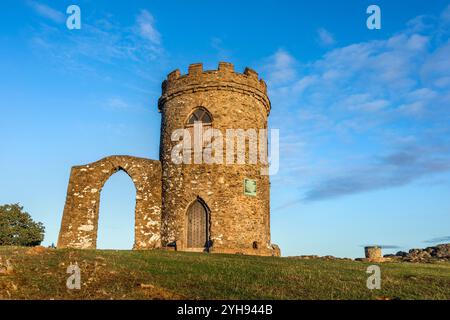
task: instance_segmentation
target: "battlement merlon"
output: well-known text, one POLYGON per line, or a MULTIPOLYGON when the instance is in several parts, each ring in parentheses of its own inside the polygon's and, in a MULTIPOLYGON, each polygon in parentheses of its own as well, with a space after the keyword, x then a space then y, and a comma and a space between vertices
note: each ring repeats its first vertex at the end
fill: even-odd
POLYGON ((271 104, 267 94, 267 86, 264 80, 260 79, 258 73, 250 68, 246 68, 243 73, 235 73, 233 64, 225 62, 220 62, 217 70, 209 70, 203 71, 203 63, 196 63, 189 65, 187 74, 181 75, 179 68, 168 74, 167 79, 162 82, 162 94, 158 102, 158 108, 160 112, 165 102, 176 96, 184 93, 188 93, 200 91, 217 90, 229 90, 249 94, 262 101, 267 111, 267 116, 270 112, 271 104))

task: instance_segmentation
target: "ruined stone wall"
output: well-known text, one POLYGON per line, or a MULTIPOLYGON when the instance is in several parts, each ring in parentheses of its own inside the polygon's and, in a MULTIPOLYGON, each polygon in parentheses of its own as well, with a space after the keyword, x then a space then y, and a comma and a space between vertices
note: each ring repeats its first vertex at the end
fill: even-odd
POLYGON ((119 170, 126 172, 132 180, 136 188, 135 223, 135 238, 134 249, 160 248, 161 200, 161 166, 159 161, 127 156, 111 156, 87 165, 72 167, 66 200, 57 248, 71 248, 92 249, 96 248, 100 195, 101 190, 104 184, 110 176, 119 170))
POLYGON ((258 73, 248 68, 243 74, 235 73, 231 64, 220 62, 218 70, 203 71, 201 64, 190 65, 188 75, 183 75, 177 70, 168 75, 168 79, 163 84, 163 92, 159 102, 159 109, 162 114, 160 159, 162 164, 162 245, 175 241, 178 249, 186 249, 186 212, 189 205, 199 197, 206 203, 210 211, 210 238, 213 244, 212 252, 279 255, 279 251, 273 249, 270 242, 270 211, 269 207, 270 191, 269 177, 260 173, 261 165, 258 160, 258 164, 174 164, 171 159, 171 151, 177 142, 171 142, 171 136, 174 130, 184 128, 189 115, 196 107, 205 107, 213 116, 212 127, 220 129, 225 136, 226 129, 265 129, 270 108, 264 81, 258 79, 258 73), (243 187, 245 178, 257 180, 257 196, 244 196, 243 187))

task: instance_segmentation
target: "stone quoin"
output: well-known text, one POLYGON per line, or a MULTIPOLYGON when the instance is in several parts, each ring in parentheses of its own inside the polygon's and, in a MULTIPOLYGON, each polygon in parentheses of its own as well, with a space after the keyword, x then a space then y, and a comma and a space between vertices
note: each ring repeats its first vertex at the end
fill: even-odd
POLYGON ((104 184, 110 176, 120 169, 124 171, 133 179, 136 189, 135 224, 135 241, 133 249, 146 249, 165 248, 171 250, 280 256, 280 249, 270 240, 270 185, 269 176, 260 174, 266 163, 194 163, 174 163, 171 152, 178 141, 173 141, 172 132, 181 128, 192 130, 193 124, 201 122, 203 131, 209 128, 219 129, 224 132, 228 129, 259 130, 266 129, 271 106, 267 93, 266 84, 253 69, 246 68, 243 74, 235 72, 232 64, 221 62, 217 70, 204 71, 201 63, 191 64, 186 75, 182 75, 179 70, 172 71, 162 85, 162 94, 158 102, 158 109, 161 114, 160 161, 126 156, 112 156, 84 166, 72 167, 57 248, 96 249, 100 193, 104 184))

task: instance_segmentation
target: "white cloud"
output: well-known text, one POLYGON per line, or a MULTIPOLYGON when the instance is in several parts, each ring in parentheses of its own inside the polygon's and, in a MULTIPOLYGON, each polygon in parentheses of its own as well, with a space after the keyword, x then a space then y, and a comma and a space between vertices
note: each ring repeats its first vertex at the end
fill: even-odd
POLYGON ((321 45, 326 46, 330 46, 335 44, 336 42, 334 37, 330 32, 323 28, 319 28, 317 31, 318 36, 318 40, 321 45))
POLYGON ((154 44, 159 45, 161 44, 161 36, 157 29, 155 27, 155 20, 153 16, 146 10, 141 10, 141 11, 136 20, 140 36, 154 44))
POLYGON ((421 101, 417 101, 415 102, 410 103, 406 104, 403 104, 398 107, 398 111, 401 113, 408 115, 413 115, 411 116, 417 115, 417 116, 421 115, 424 111, 425 107, 424 103, 421 101))
POLYGON ((414 90, 409 93, 408 96, 409 99, 417 101, 418 100, 426 100, 428 101, 437 97, 437 92, 428 88, 419 88, 421 89, 414 90))
POLYGON ((296 59, 283 49, 279 49, 275 54, 267 59, 268 61, 264 69, 267 71, 268 77, 267 79, 269 83, 274 85, 278 85, 294 80, 297 74, 296 68, 297 64, 296 59))
POLYGON ((306 76, 294 82, 292 86, 292 92, 296 94, 300 94, 310 86, 314 84, 318 79, 316 76, 312 75, 308 76, 306 76))
POLYGON ((44 4, 42 4, 36 1, 28 1, 28 3, 34 10, 37 13, 41 16, 51 20, 56 23, 62 23, 65 21, 65 17, 63 13, 48 6, 44 4))
POLYGON ((426 61, 422 66, 421 73, 423 80, 431 82, 434 86, 442 88, 450 88, 448 80, 450 76, 450 42, 449 42, 436 50, 426 61))
POLYGON ((348 110, 352 111, 356 111, 373 112, 381 110, 389 105, 389 101, 382 99, 374 99, 370 94, 364 93, 366 94, 357 94, 351 95, 347 98, 342 101, 342 105, 348 110))

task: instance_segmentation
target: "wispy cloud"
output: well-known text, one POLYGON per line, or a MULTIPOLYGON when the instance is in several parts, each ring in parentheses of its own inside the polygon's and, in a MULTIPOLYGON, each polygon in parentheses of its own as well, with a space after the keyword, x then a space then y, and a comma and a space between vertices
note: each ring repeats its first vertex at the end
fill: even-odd
POLYGON ((428 243, 434 244, 450 242, 450 236, 441 236, 443 237, 438 237, 431 239, 426 240, 423 242, 428 243))
POLYGON ((82 32, 69 32, 55 28, 45 24, 40 25, 32 34, 31 45, 35 48, 35 52, 53 60, 61 67, 65 67, 71 71, 96 73, 103 69, 100 65, 111 66, 125 62, 135 68, 134 72, 138 76, 145 74, 144 70, 154 61, 158 60, 160 66, 163 56, 164 50, 162 45, 161 36, 155 27, 153 17, 147 10, 141 10, 136 16, 133 25, 119 25, 112 15, 106 15, 90 23, 83 23, 82 32))
POLYGON ((38 14, 43 17, 51 20, 56 23, 62 23, 65 21, 65 17, 63 13, 47 5, 34 1, 28 0, 30 1, 27 1, 28 5, 38 14))
POLYGON ((448 5, 444 11, 443 11, 441 15, 441 19, 443 23, 448 24, 446 23, 450 24, 450 5, 448 5))
POLYGON ((217 58, 222 61, 227 60, 229 60, 232 52, 229 50, 225 48, 224 42, 222 38, 217 37, 213 37, 211 40, 211 46, 217 53, 217 58))
POLYGON ((161 41, 161 36, 155 26, 155 20, 151 13, 146 10, 141 10, 140 14, 137 17, 137 24, 139 32, 140 35, 145 39, 146 39, 152 43, 158 45, 160 45, 161 41))
POLYGON ((108 108, 115 109, 126 109, 130 107, 130 105, 120 97, 113 97, 109 99, 108 99, 106 103, 106 105, 108 108))
POLYGON ((317 31, 318 39, 319 44, 320 44, 323 46, 331 46, 335 44, 336 42, 335 38, 334 37, 330 32, 323 28, 319 28, 317 31))
POLYGON ((354 194, 389 187, 405 185, 427 175, 435 174, 450 170, 450 153, 449 146, 446 146, 440 151, 435 148, 423 147, 411 147, 406 150, 401 150, 380 159, 376 163, 358 168, 354 168, 340 175, 323 180, 319 182, 308 191, 304 199, 308 201, 315 200, 319 200, 336 197, 348 194, 354 194))

